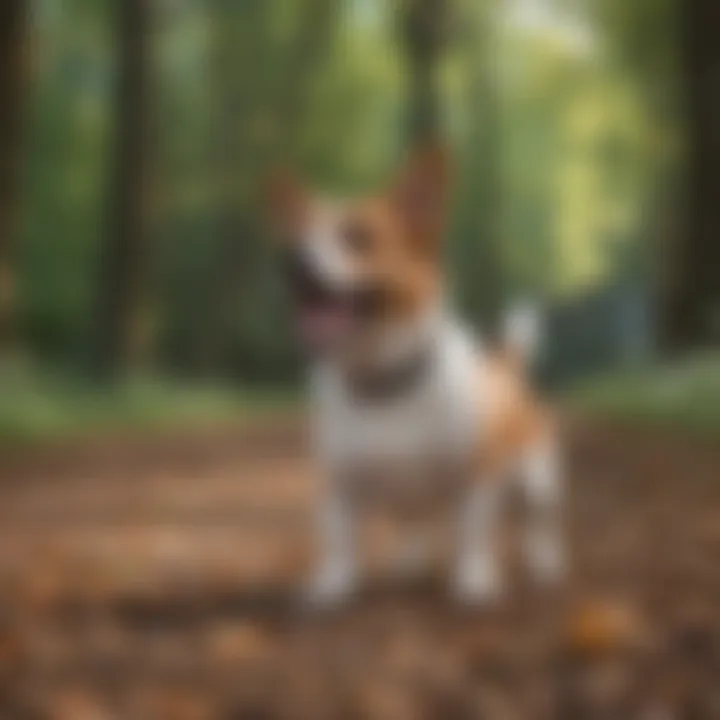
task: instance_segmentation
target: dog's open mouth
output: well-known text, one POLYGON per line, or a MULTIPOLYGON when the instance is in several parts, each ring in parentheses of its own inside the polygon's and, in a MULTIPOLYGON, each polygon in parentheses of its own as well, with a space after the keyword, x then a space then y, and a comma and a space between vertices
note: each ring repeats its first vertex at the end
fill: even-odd
POLYGON ((306 269, 301 272, 296 270, 288 274, 289 286, 294 314, 295 326, 299 341, 309 351, 326 351, 341 345, 349 336, 356 322, 356 316, 352 293, 331 287, 306 269))
POLYGON ((311 350, 326 350, 341 345, 348 337, 355 323, 355 316, 350 298, 341 293, 329 292, 316 294, 311 297, 306 295, 295 297, 295 311, 296 327, 299 338, 303 345, 311 350))
POLYGON ((385 303, 385 294, 380 288, 369 285, 343 288, 332 285, 313 272, 304 264, 294 262, 289 264, 288 283, 293 306, 296 331, 300 342, 307 349, 312 352, 332 350, 342 346, 359 330, 376 320, 382 313, 385 303))

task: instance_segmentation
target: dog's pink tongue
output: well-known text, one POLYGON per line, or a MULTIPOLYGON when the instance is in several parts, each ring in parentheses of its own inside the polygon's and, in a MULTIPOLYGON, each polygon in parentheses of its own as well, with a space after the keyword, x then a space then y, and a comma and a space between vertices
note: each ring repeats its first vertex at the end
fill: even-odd
POLYGON ((298 322, 298 329, 302 342, 309 347, 315 349, 325 349, 334 345, 344 337, 350 326, 350 316, 340 308, 324 308, 301 312, 298 322))

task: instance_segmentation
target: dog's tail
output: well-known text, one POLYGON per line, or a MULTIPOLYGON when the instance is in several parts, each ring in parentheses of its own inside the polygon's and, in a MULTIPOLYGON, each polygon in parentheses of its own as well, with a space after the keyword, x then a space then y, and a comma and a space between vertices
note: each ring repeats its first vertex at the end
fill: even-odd
POLYGON ((537 304, 529 301, 515 302, 505 312, 502 325, 502 337, 501 342, 503 354, 515 364, 524 367, 531 365, 537 358, 540 352, 543 340, 543 325, 541 311, 537 304))

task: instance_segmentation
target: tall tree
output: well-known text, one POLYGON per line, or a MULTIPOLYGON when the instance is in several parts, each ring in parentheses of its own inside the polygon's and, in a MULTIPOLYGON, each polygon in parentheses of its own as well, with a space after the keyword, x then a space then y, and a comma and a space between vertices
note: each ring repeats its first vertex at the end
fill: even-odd
POLYGON ((149 122, 148 111, 150 32, 152 0, 125 0, 117 5, 117 40, 118 68, 115 106, 116 122, 114 163, 106 241, 101 250, 99 278, 97 330, 94 366, 97 375, 104 379, 113 379, 136 360, 141 347, 146 326, 146 276, 148 257, 148 201, 150 188, 147 159, 149 122))
POLYGON ((502 177, 501 169, 500 104, 495 63, 498 54, 491 19, 495 3, 489 1, 470 6, 463 17, 467 31, 465 35, 467 78, 467 108, 471 120, 465 143, 468 150, 459 164, 461 169, 459 210, 455 234, 457 238, 457 271, 463 308, 472 321, 486 331, 494 331, 497 322, 502 296, 504 276, 500 240, 502 177))
POLYGON ((468 104, 473 115, 478 117, 466 142, 473 152, 459 164, 463 172, 462 221, 455 230, 459 241, 456 251, 458 279, 465 309, 475 321, 486 326, 494 323, 499 302, 501 278, 498 233, 497 194, 499 189, 498 126, 498 108, 493 78, 490 14, 493 3, 463 5, 452 0, 406 0, 402 17, 402 37, 405 50, 408 83, 407 124, 408 141, 411 146, 440 141, 443 135, 442 120, 443 97, 439 72, 444 54, 456 34, 460 18, 459 12, 464 6, 463 23, 467 30, 465 34, 468 71, 468 104))
POLYGON ((16 233, 18 194, 18 182, 23 101, 26 72, 27 44, 27 0, 4 0, 0 5, 0 355, 9 350, 14 342, 14 250, 14 240, 16 233))
POLYGON ((411 145, 421 144, 438 138, 442 131, 441 125, 442 121, 441 114, 442 100, 438 75, 440 60, 447 45, 452 21, 450 0, 405 0, 401 22, 401 33, 404 45, 407 64, 408 90, 407 124, 408 138, 411 145))
POLYGON ((720 4, 712 0, 685 0, 681 3, 683 68, 686 97, 688 140, 686 226, 669 254, 669 272, 665 312, 665 340, 671 349, 680 350, 694 347, 720 344, 720 200, 720 46, 717 41, 717 30, 720 26, 720 4))
POLYGON ((264 205, 257 192, 263 186, 259 178, 278 162, 291 163, 295 158, 306 127, 305 119, 311 87, 330 43, 338 6, 337 0, 309 0, 295 5, 296 14, 289 39, 283 44, 273 38, 278 11, 286 11, 293 6, 267 2, 245 5, 226 0, 215 0, 212 45, 215 105, 215 169, 219 246, 211 286, 208 290, 196 361, 202 371, 216 370, 227 361, 237 325, 240 307, 259 268, 262 251, 258 238, 263 220, 264 205), (258 72, 258 65, 264 65, 263 72, 258 72))

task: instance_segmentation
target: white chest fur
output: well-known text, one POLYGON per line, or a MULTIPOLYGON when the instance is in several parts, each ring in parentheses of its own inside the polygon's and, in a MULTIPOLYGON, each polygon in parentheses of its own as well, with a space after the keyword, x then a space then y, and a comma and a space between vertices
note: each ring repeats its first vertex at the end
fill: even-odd
POLYGON ((478 374, 479 350, 470 337, 458 324, 444 318, 433 331, 433 358, 425 376, 406 393, 383 400, 359 401, 345 382, 341 372, 331 365, 315 368, 312 386, 315 414, 316 443, 319 459, 331 476, 346 476, 365 471, 377 476, 410 478, 437 464, 461 465, 469 460, 476 438, 481 409, 479 405, 478 374))

